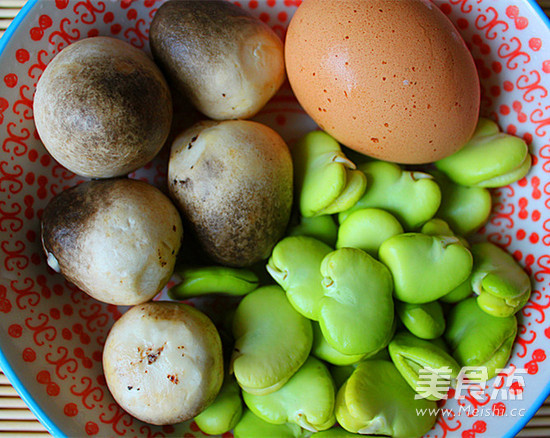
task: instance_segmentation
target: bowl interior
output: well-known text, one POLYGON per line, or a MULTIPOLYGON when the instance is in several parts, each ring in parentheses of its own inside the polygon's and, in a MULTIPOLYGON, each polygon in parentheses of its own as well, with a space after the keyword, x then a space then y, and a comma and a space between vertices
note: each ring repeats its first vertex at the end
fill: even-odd
MULTIPOLYGON (((175 426, 155 427, 141 423, 128 415, 113 401, 105 384, 101 364, 102 345, 110 327, 125 309, 96 302, 47 268, 40 244, 40 216, 48 201, 57 193, 82 180, 52 160, 40 142, 33 123, 32 102, 37 80, 55 54, 72 42, 95 35, 114 36, 148 52, 148 23, 163 0, 30 0, 0 43, 0 77, 4 82, 0 96, 0 328, 0 365, 41 420, 55 434, 73 436, 203 436, 194 422, 175 426)), ((516 384, 504 385, 502 377, 489 381, 486 389, 472 385, 461 400, 449 398, 444 405, 446 411, 428 437, 515 434, 535 411, 549 392, 550 368, 544 365, 550 343, 550 327, 546 319, 550 311, 550 100, 550 32, 547 20, 531 1, 435 0, 437 4, 459 29, 474 56, 482 84, 482 113, 496 120, 504 131, 523 137, 530 145, 534 166, 527 176, 515 184, 493 191, 494 208, 490 221, 479 234, 510 251, 530 274, 533 282, 533 296, 519 316, 519 331, 509 366, 524 371, 516 384)), ((276 129, 289 144, 317 126, 302 110, 286 84, 255 119, 276 129)), ((244 0, 237 3, 268 23, 283 39, 286 27, 300 0, 244 0)), ((132 175, 165 189, 167 154, 166 148, 158 157, 132 175)), ((166 299, 165 291, 155 299, 166 299)))

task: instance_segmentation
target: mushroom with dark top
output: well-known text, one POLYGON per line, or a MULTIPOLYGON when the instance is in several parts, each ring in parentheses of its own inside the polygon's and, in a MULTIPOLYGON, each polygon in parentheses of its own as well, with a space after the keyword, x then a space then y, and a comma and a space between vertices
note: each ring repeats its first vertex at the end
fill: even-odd
POLYGON ((173 86, 187 96, 197 109, 207 116, 216 120, 249 118, 256 114, 278 90, 285 78, 283 43, 270 27, 238 6, 223 0, 198 1, 190 0, 178 0, 165 2, 157 11, 152 21, 149 35, 151 52, 173 86))
POLYGON ((269 256, 275 244, 283 235, 290 216, 292 200, 293 174, 291 157, 287 146, 284 141, 274 130, 258 122, 234 120, 219 122, 210 121, 198 123, 178 136, 172 145, 168 175, 169 190, 176 203, 196 234, 201 245, 211 258, 220 263, 231 266, 249 266, 269 256))
POLYGON ((35 124, 45 147, 58 162, 76 174, 94 178, 104 178, 125 175, 146 164, 160 151, 168 136, 172 119, 172 106, 169 88, 160 70, 146 54, 127 43, 108 37, 95 37, 79 41, 62 50, 48 65, 38 82, 33 106, 35 124))
POLYGON ((86 182, 64 191, 52 199, 44 211, 42 219, 42 243, 47 256, 48 265, 94 298, 107 303, 119 305, 133 305, 149 301, 164 287, 171 277, 182 238, 183 229, 179 213, 168 197, 154 187, 144 182, 128 179, 116 179, 86 182))

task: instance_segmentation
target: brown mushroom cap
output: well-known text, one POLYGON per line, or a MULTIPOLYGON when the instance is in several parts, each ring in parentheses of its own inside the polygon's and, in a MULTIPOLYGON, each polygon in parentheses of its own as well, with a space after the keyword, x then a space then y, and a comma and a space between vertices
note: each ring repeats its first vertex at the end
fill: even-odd
POLYGON ((79 41, 62 50, 49 64, 39 80, 34 100, 34 118, 39 135, 46 148, 58 162, 79 175, 97 178, 125 175, 144 165, 158 153, 168 137, 172 116, 171 98, 168 86, 159 69, 145 53, 122 41, 106 37, 95 37, 79 41))
POLYGON ((173 143, 169 162, 168 179, 170 193, 184 216, 191 225, 203 249, 217 262, 231 266, 248 266, 268 257, 276 243, 283 235, 289 220, 292 202, 293 172, 290 153, 283 139, 271 128, 253 121, 231 120, 221 122, 207 121, 198 123, 181 134, 173 143))

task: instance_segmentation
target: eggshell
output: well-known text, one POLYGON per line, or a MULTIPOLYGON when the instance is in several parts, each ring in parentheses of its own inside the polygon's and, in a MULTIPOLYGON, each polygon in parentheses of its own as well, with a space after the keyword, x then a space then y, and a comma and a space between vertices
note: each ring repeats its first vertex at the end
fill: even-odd
POLYGON ((452 24, 438 8, 427 0, 375 0, 363 1, 305 0, 297 10, 289 26, 285 47, 285 58, 288 77, 295 95, 307 113, 326 131, 346 146, 379 159, 402 163, 426 163, 448 156, 464 145, 474 132, 479 112, 480 92, 479 81, 473 59, 465 44, 452 24))

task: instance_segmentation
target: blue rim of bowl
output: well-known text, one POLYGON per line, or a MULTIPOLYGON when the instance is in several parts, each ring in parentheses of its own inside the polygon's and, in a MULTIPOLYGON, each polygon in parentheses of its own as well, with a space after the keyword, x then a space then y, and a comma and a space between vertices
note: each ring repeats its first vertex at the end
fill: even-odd
POLYGON ((537 2, 536 0, 526 0, 527 2, 532 8, 536 14, 540 16, 542 20, 546 25, 546 26, 550 31, 550 17, 546 14, 542 8, 537 2))
MULTIPOLYGON (((0 346, 0 367, 21 398, 26 404, 37 418, 54 437, 66 438, 67 436, 52 420, 44 411, 19 378, 10 364, 0 346)), ((18 13, 0 39, 0 56, 1 56, 16 30, 31 10, 41 0, 28 0, 19 13, 18 13)))
MULTIPOLYGON (((16 374, 4 354, 0 346, 0 367, 20 396, 37 418, 54 437, 67 438, 67 436, 50 418, 36 401, 16 374)), ((512 426, 510 430, 504 435, 504 438, 512 438, 516 436, 536 413, 550 394, 550 382, 548 382, 544 389, 535 400, 529 408, 524 416, 512 426)), ((41 0, 28 0, 28 1, 14 19, 0 39, 0 56, 1 56, 15 31, 30 11, 41 0)), ((535 0, 527 0, 527 2, 538 16, 540 17, 550 31, 550 19, 535 0)))

